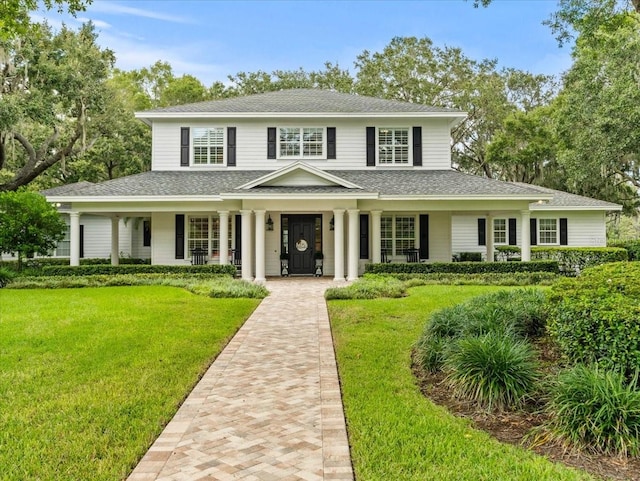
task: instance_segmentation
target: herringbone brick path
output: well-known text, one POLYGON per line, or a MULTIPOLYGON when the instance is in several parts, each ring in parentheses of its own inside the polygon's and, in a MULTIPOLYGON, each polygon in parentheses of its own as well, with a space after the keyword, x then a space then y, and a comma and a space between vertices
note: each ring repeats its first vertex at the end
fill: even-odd
POLYGON ((302 278, 268 281, 267 286, 272 293, 260 305, 216 360, 130 476, 129 481, 164 480, 169 481, 221 480, 274 481, 353 480, 353 476, 329 322, 323 294, 331 280, 302 278))

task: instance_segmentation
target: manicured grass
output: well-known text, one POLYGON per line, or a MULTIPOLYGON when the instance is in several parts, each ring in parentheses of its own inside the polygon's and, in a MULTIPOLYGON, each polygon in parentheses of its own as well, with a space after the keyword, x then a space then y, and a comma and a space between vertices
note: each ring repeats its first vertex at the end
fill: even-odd
POLYGON ((124 479, 173 415, 180 404, 217 354, 258 304, 259 300, 239 299, 212 299, 190 293, 183 289, 160 286, 42 290, 0 290, 0 480, 112 480, 124 479))
POLYGON ((346 300, 329 301, 329 308, 340 374, 352 456, 358 481, 399 480, 470 480, 565 480, 590 479, 588 475, 550 462, 523 449, 497 442, 485 433, 472 429, 467 421, 454 417, 422 396, 410 369, 412 346, 418 338, 431 311, 463 301, 471 297, 498 290, 487 286, 429 286, 410 289, 410 297, 398 299, 346 300))

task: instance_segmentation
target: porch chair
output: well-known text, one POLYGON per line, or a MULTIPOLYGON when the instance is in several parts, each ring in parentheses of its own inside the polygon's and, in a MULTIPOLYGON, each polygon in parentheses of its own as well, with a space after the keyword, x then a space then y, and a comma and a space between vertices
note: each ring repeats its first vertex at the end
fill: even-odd
POLYGON ((392 261, 389 258, 388 250, 386 249, 382 249, 381 252, 381 262, 384 263, 388 263, 392 261))
POLYGON ((419 250, 417 249, 409 249, 405 251, 406 258, 406 262, 409 263, 418 263, 419 261, 419 250))
POLYGON ((241 257, 239 252, 232 248, 231 253, 231 264, 235 266, 236 268, 236 274, 237 276, 241 275, 242 267, 242 262, 241 257))
POLYGON ((203 265, 207 264, 207 251, 204 249, 200 248, 196 248, 191 250, 191 264, 194 265, 203 265))

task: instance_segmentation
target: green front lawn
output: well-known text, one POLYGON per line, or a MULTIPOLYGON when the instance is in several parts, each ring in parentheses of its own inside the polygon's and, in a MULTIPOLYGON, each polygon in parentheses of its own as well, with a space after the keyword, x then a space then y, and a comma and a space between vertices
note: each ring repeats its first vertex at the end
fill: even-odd
POLYGON ((0 290, 0 480, 115 480, 125 478, 171 418, 182 401, 222 348, 258 304, 259 300, 237 299, 209 299, 173 287, 152 286, 45 290, 0 290))
POLYGON ((410 296, 401 299, 337 300, 328 302, 340 374, 352 456, 358 481, 453 480, 459 481, 496 480, 567 480, 590 479, 588 475, 550 462, 521 448, 499 443, 485 433, 472 429, 466 421, 455 417, 422 396, 410 369, 410 356, 413 343, 417 340, 429 313, 433 310, 458 303, 471 297, 494 291, 499 288, 476 286, 428 286, 411 289, 410 296))

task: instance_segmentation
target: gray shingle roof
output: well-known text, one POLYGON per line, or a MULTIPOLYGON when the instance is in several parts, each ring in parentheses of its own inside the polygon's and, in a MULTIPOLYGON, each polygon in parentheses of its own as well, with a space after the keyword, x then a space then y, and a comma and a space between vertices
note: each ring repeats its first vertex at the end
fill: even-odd
POLYGON ((91 182, 85 181, 80 181, 80 182, 69 184, 63 185, 45 190, 41 191, 41 194, 48 196, 52 196, 72 194, 73 192, 78 191, 88 186, 95 185, 91 182))
POLYGON ((521 183, 513 183, 519 185, 526 186, 532 189, 545 193, 553 195, 553 199, 544 203, 543 206, 547 209, 552 206, 565 207, 583 207, 606 208, 613 210, 618 210, 622 207, 617 204, 604 201, 583 196, 573 194, 544 187, 521 183))
POLYGON ((458 110, 434 107, 420 104, 391 100, 387 100, 320 89, 291 89, 227 99, 209 101, 149 110, 138 115, 158 113, 307 113, 419 113, 431 112, 452 113, 463 113, 458 110))
POLYGON ((536 191, 527 186, 513 184, 448 170, 383 170, 327 171, 329 173, 358 185, 363 189, 352 189, 336 186, 260 186, 249 190, 237 189, 237 187, 264 176, 269 171, 244 171, 226 170, 222 171, 153 171, 120 178, 98 184, 91 185, 62 194, 49 194, 50 196, 65 195, 76 197, 105 197, 124 196, 128 197, 145 196, 157 197, 170 196, 215 196, 225 193, 265 194, 270 193, 344 193, 350 195, 356 193, 371 193, 386 196, 466 196, 526 196, 535 197, 536 191))

